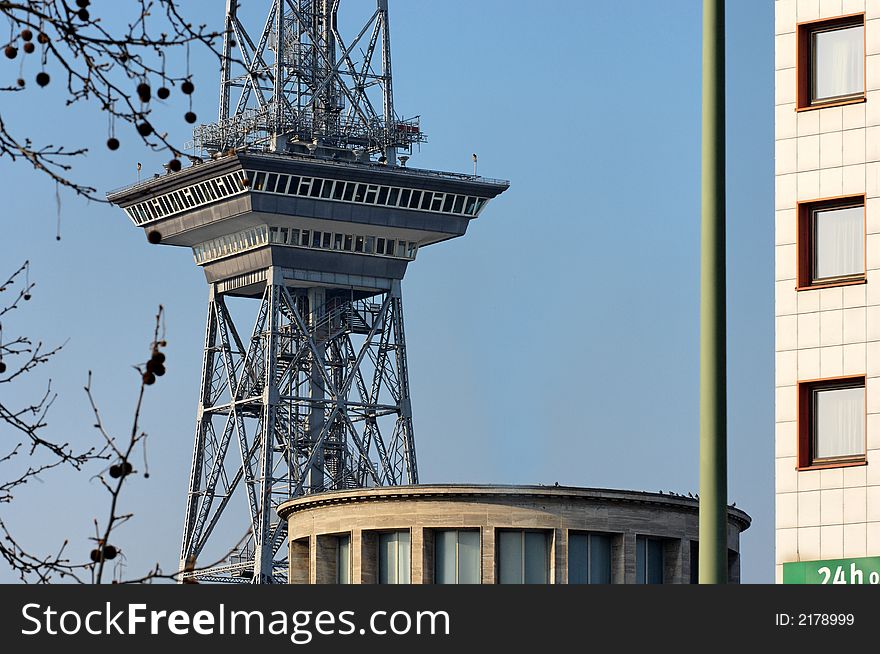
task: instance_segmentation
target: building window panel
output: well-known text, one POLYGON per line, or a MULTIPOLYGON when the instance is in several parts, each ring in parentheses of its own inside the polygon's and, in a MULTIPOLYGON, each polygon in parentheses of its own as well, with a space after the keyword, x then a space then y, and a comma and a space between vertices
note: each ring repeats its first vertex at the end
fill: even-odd
POLYGON ((639 536, 636 540, 636 584, 663 584, 664 556, 663 552, 664 544, 660 539, 639 536))
POLYGON ((844 28, 813 32, 811 36, 811 101, 816 102, 825 101, 864 93, 864 26, 854 26, 844 28))
POLYGON ((864 210, 861 206, 835 209, 819 210, 813 211, 814 259, 813 281, 855 275, 862 275, 864 271, 864 210))
POLYGON ((351 538, 349 534, 337 536, 337 555, 336 568, 337 574, 336 583, 341 584, 351 584, 351 538))
POLYGON ((849 377, 802 382, 798 383, 798 466, 802 469, 813 467, 829 467, 864 463, 866 455, 866 405, 864 376, 849 377))
POLYGON ((431 210, 438 212, 442 211, 443 203, 445 199, 445 194, 441 193, 434 193, 434 194, 431 206, 431 210))
POLYGON ((380 584, 410 584, 410 535, 409 531, 400 531, 379 533, 378 562, 378 580, 380 584))
POLYGON ((326 180, 318 179, 314 179, 309 193, 310 197, 319 197, 321 192, 322 183, 326 180))
POLYGON ((267 173, 266 181, 263 190, 266 192, 274 193, 277 183, 278 175, 275 173, 267 173))
POLYGON ((568 564, 570 584, 611 584, 611 536, 606 534, 579 532, 573 532, 569 536, 568 564))
POLYGON ((210 199, 211 201, 216 200, 216 196, 213 191, 210 184, 204 182, 200 185, 202 190, 206 197, 210 199))
POLYGON ((354 197, 354 202, 363 203, 365 197, 367 185, 360 183, 362 184, 357 184, 354 197))
POLYGON ((859 14, 827 20, 803 23, 798 26, 797 44, 798 52, 798 90, 797 97, 799 109, 803 109, 864 100, 865 96, 865 43, 864 14, 859 14))
POLYGON ((365 197, 365 202, 368 204, 375 204, 377 197, 378 190, 378 186, 374 185, 369 185, 365 197))
POLYGON ((435 530, 434 535, 434 559, 435 563, 434 580, 436 584, 480 584, 480 534, 478 530, 435 530))
POLYGON ((861 195, 828 200, 798 203, 797 251, 798 259, 797 281, 799 289, 865 282, 865 198, 861 195))
POLYGON ((548 533, 543 531, 509 530, 500 530, 497 537, 498 583, 503 584, 547 584, 549 580, 550 537, 548 533))
POLYGON ((334 186, 333 195, 333 200, 342 200, 346 184, 345 182, 341 181, 337 181, 334 186))

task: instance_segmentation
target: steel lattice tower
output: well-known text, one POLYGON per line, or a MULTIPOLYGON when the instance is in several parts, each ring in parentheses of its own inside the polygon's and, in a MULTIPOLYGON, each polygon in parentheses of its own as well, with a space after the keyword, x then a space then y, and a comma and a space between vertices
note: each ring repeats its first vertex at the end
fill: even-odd
POLYGON ((209 300, 196 430, 180 560, 182 574, 212 581, 270 583, 286 579, 286 522, 278 520, 274 507, 293 496, 333 489, 418 483, 400 283, 418 248, 462 235, 490 199, 507 189, 507 181, 405 167, 414 144, 425 141, 417 118, 400 119, 393 108, 387 0, 377 0, 375 9, 351 41, 344 40, 336 21, 341 0, 273 0, 261 36, 253 40, 239 19, 237 1, 227 0, 219 120, 195 129, 193 147, 204 156, 188 167, 110 193, 109 200, 122 207, 136 226, 161 234, 161 244, 190 247, 209 284, 209 300), (246 526, 250 541, 227 565, 202 570, 207 544, 233 541, 246 526), (228 305, 233 296, 258 300, 253 328, 246 332, 228 305))

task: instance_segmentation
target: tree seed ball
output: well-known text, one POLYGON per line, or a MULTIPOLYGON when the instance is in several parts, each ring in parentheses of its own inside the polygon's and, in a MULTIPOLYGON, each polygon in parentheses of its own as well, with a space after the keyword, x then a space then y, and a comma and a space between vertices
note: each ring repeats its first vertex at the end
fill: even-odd
POLYGON ((162 236, 160 232, 156 230, 151 230, 147 235, 148 241, 152 244, 157 244, 161 242, 162 236))
POLYGON ((25 41, 31 41, 33 37, 33 34, 31 30, 26 28, 26 29, 22 30, 21 34, 21 38, 25 41))
POLYGON ((142 102, 149 102, 151 95, 151 90, 150 85, 142 82, 136 88, 137 93, 142 102))
POLYGON ((109 474, 111 478, 117 479, 122 476, 122 470, 121 466, 117 464, 112 464, 109 469, 109 474))
POLYGON ((50 80, 50 76, 45 72, 41 72, 36 75, 36 81, 39 86, 44 87, 48 84, 50 80))
POLYGON ((157 90, 157 96, 163 100, 167 99, 170 95, 170 91, 167 87, 163 86, 157 90))
POLYGON ((150 385, 154 384, 156 380, 155 375, 151 372, 145 372, 142 377, 143 383, 145 385, 150 385))
POLYGON ((180 160, 176 158, 170 160, 168 166, 171 171, 176 172, 180 171, 182 167, 180 160))
POLYGON ((189 80, 185 80, 181 85, 181 90, 183 93, 188 95, 194 93, 194 84, 189 80))
POLYGON ((26 84, 25 80, 22 78, 18 78, 17 83, 19 87, 24 87, 26 84))
POLYGON ((89 20, 90 15, 87 9, 83 8, 77 12, 77 15, 80 19, 81 20, 85 22, 89 20))
POLYGON ((2 374, 6 372, 7 367, 5 363, 1 361, 0 362, 0 374, 2 374))
POLYGON ((104 545, 103 550, 104 558, 108 560, 112 560, 112 559, 116 558, 118 551, 116 547, 111 545, 104 545))
POLYGON ((154 371, 153 371, 156 376, 159 377, 163 376, 165 374, 166 370, 163 364, 156 364, 154 371))
POLYGON ((23 296, 23 298, 25 301, 29 301, 31 298, 32 297, 31 294, 27 293, 26 292, 23 296))
POLYGON ((101 552, 97 549, 93 549, 90 553, 90 558, 93 562, 98 563, 101 559, 101 552))
POLYGON ((6 57, 10 59, 14 59, 17 55, 17 48, 11 45, 7 45, 4 51, 6 57))
POLYGON ((90 3, 89 0, 76 0, 76 5, 81 8, 85 8, 88 7, 90 3))
POLYGON ((144 122, 137 125, 137 130, 141 136, 145 137, 150 135, 153 130, 152 126, 148 122, 144 122))
POLYGON ((50 41, 49 40, 48 36, 44 33, 40 32, 37 37, 37 41, 41 44, 46 44, 50 41))
POLYGON ((114 151, 118 149, 120 145, 119 140, 114 137, 112 137, 107 140, 107 148, 114 151))
POLYGON ((155 351, 151 358, 155 363, 160 364, 164 364, 166 358, 163 352, 155 351))
POLYGON ((35 45, 31 42, 26 42, 23 47, 24 52, 28 54, 29 54, 33 53, 35 49, 35 45))
POLYGON ((133 469, 132 465, 129 461, 125 461, 123 465, 124 474, 128 474, 132 473, 133 469))
POLYGON ((191 124, 196 122, 197 118, 196 114, 192 111, 188 111, 185 115, 185 121, 191 124))

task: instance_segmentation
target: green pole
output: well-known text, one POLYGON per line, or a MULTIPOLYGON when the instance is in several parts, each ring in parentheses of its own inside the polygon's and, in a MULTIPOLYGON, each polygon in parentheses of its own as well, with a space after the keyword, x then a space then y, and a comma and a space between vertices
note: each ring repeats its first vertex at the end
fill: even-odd
POLYGON ((727 505, 726 380, 725 171, 725 109, 724 0, 703 0, 702 121, 701 281, 700 337, 700 488, 699 511, 699 584, 727 583, 727 505))

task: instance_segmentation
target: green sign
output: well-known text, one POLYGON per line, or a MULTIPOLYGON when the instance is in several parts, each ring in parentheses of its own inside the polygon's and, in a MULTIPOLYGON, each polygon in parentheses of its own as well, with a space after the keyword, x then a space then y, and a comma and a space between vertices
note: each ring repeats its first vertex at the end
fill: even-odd
POLYGON ((783 564, 783 584, 880 584, 880 557, 866 557, 844 559, 809 561, 783 564))

